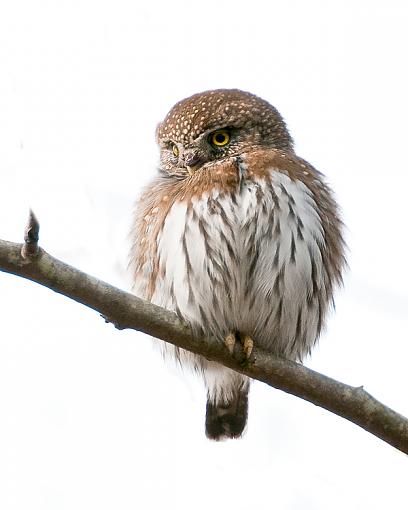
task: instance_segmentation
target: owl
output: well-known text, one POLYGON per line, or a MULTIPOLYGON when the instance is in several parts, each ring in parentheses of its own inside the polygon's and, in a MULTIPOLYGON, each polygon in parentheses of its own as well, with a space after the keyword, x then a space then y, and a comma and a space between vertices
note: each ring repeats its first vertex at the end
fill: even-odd
MULTIPOLYGON (((280 113, 266 101, 248 92, 220 89, 196 94, 177 103, 158 126, 156 136, 160 154, 158 172, 136 203, 130 258, 134 292, 137 296, 174 312, 190 324, 195 336, 214 336, 232 352, 237 341, 241 344, 243 357, 250 359, 254 344, 284 358, 300 362, 311 351, 324 326, 327 313, 333 302, 333 292, 341 282, 345 262, 342 224, 334 197, 322 174, 295 153, 291 136, 280 113)), ((205 428, 207 437, 215 440, 240 437, 247 425, 249 378, 205 358, 163 342, 163 352, 183 365, 190 365, 202 375, 207 391, 205 428)))

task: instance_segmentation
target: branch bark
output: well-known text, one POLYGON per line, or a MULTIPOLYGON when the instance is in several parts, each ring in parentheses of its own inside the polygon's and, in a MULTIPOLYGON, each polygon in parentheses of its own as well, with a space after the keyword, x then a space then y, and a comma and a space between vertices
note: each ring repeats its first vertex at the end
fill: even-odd
POLYGON ((112 286, 56 259, 38 247, 39 224, 31 214, 25 237, 25 243, 21 244, 0 240, 0 270, 31 280, 49 288, 99 312, 106 321, 114 324, 116 328, 137 330, 203 356, 285 392, 292 394, 319 406, 352 422, 408 455, 408 420, 404 417, 378 401, 362 388, 349 386, 307 368, 300 364, 279 358, 255 345, 249 361, 243 362, 244 357, 238 342, 231 355, 223 343, 214 338, 198 338, 193 335, 189 326, 180 320, 177 315, 112 286))

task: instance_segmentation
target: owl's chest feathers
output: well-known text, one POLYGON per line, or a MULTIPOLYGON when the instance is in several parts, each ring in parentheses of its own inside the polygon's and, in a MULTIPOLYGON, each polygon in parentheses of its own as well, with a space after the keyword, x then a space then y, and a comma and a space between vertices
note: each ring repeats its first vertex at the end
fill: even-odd
MULTIPOLYGON (((198 327, 221 337, 229 329, 244 330, 266 343, 273 328, 285 346, 300 335, 304 336, 304 349, 308 350, 311 336, 316 337, 321 326, 321 314, 318 294, 325 285, 321 251, 325 241, 317 206, 310 191, 301 181, 292 180, 286 173, 271 172, 270 178, 240 178, 231 192, 217 186, 188 201, 175 200, 162 221, 152 225, 145 241, 153 247, 143 266, 145 287, 139 292, 157 304, 175 311, 198 327), (306 316, 306 309, 315 312, 311 318, 306 316), (313 331, 310 336, 311 322, 313 331)), ((276 350, 285 355, 299 357, 298 351, 292 353, 285 347, 276 350)))

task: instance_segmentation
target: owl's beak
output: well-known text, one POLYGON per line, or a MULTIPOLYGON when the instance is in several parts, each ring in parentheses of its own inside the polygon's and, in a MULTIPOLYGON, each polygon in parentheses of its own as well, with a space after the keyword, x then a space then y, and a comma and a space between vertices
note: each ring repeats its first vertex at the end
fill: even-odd
POLYGON ((193 175, 200 165, 201 161, 202 163, 200 156, 195 152, 191 153, 189 153, 185 154, 184 158, 184 162, 188 172, 190 176, 193 175))

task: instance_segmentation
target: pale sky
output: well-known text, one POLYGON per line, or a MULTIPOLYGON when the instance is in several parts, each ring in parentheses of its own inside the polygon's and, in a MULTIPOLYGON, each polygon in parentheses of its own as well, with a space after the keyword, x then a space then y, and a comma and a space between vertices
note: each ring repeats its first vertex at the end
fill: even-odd
MULTIPOLYGON (((176 100, 209 88, 240 88, 257 94, 276 106, 285 118, 295 140, 297 152, 325 174, 336 193, 347 228, 350 268, 325 332, 306 365, 345 383, 364 387, 377 398, 399 412, 408 416, 408 332, 407 206, 408 166, 405 155, 408 112, 407 89, 408 4, 404 1, 348 1, 156 2, 74 0, 57 2, 18 0, 0 5, 0 238, 21 242, 29 206, 33 208, 41 222, 41 246, 57 258, 127 290, 126 263, 132 202, 155 172, 158 159, 154 136, 155 127, 176 100)), ((92 311, 35 284, 0 273, 0 508, 5 510, 114 509, 193 509, 355 510, 406 509, 408 462, 404 455, 354 425, 311 404, 255 382, 251 389, 248 431, 243 439, 212 444, 204 436, 205 392, 201 381, 164 363, 148 337, 132 331, 117 331, 92 311)))

